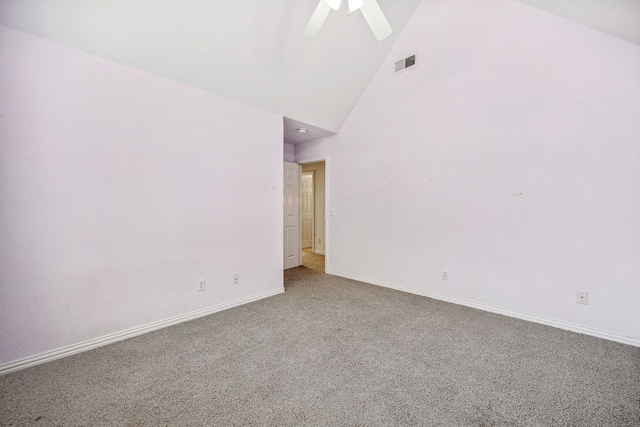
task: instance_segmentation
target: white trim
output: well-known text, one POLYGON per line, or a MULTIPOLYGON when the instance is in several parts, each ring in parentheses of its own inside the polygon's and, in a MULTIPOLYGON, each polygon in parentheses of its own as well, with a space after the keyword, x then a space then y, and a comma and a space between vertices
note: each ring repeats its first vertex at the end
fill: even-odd
POLYGON ((297 163, 302 166, 303 165, 308 164, 317 163, 325 161, 328 156, 324 156, 326 157, 315 157, 301 160, 297 159, 296 162, 297 163))
POLYGON ((388 282, 348 273, 326 269, 326 273, 337 276, 355 280, 370 284, 393 289, 456 304, 470 307, 485 311, 546 325, 583 334, 597 337, 633 346, 640 347, 640 338, 622 335, 564 321, 547 318, 520 312, 490 305, 452 297, 419 289, 403 286, 388 282))
POLYGON ((284 292, 284 287, 268 291, 235 300, 185 314, 172 317, 162 320, 92 339, 79 343, 0 365, 0 376, 5 374, 82 352, 130 338, 180 323, 188 321, 252 302, 279 294, 284 292))
POLYGON ((325 255, 325 252, 323 251, 313 251, 314 255, 315 254, 325 255))

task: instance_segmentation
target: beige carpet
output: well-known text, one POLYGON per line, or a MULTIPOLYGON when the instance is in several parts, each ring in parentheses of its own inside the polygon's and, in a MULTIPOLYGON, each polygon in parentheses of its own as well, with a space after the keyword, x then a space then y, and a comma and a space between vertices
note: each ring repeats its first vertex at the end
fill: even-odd
POLYGON ((325 256, 323 255, 313 253, 311 248, 306 248, 308 249, 303 249, 302 256, 302 266, 308 268, 313 271, 317 273, 325 273, 325 256))

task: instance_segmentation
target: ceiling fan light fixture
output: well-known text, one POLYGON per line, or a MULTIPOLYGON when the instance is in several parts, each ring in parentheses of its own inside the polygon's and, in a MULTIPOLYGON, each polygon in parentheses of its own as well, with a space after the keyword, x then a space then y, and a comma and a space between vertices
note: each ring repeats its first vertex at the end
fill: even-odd
POLYGON ((363 6, 363 0, 348 0, 348 3, 349 13, 351 13, 359 9, 363 6))
MULTIPOLYGON (((378 4, 377 0, 348 0, 348 5, 349 13, 360 10, 372 31, 378 41, 382 41, 391 35, 393 31, 383 12, 378 4)), ((342 0, 318 0, 318 4, 309 21, 303 33, 303 37, 308 40, 313 40, 320 30, 331 10, 339 10, 342 0)))
POLYGON ((337 11, 340 8, 342 0, 325 0, 326 2, 332 9, 337 11))

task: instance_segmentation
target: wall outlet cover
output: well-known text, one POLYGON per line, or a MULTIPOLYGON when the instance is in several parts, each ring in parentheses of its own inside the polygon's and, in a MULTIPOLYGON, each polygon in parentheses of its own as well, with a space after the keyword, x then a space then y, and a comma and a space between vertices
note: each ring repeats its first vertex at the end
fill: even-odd
POLYGON ((588 292, 584 292, 578 291, 576 295, 576 302, 579 304, 588 305, 588 292))

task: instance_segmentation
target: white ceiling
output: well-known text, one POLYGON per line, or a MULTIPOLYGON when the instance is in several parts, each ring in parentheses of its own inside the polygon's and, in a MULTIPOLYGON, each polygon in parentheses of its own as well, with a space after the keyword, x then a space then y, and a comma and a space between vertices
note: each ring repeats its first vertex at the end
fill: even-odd
MULTIPOLYGON (((394 30, 392 36, 382 42, 377 42, 359 11, 347 16, 345 5, 340 12, 331 12, 315 41, 303 40, 302 33, 319 0, 0 0, 0 24, 42 37, 106 59, 269 110, 285 116, 285 141, 294 143, 329 135, 338 131, 418 6, 421 0, 377 0, 394 30), (304 126, 311 130, 307 135, 298 134, 295 129, 304 126)), ((519 0, 525 3, 640 45, 640 0, 519 0)))
POLYGON ((347 16, 345 4, 339 12, 331 12, 316 39, 309 41, 302 38, 303 31, 319 0, 0 0, 0 24, 29 33, 126 65, 269 110, 290 118, 333 132, 337 132, 417 7, 421 0, 377 0, 395 32, 387 39, 378 43, 359 10, 347 16))
POLYGON ((636 44, 640 45, 640 0, 519 0, 535 7, 563 17, 636 44))
POLYGON ((325 137, 327 137, 336 133, 302 122, 284 117, 284 142, 287 143, 296 144, 325 137), (298 129, 305 129, 306 133, 300 133, 298 129))

